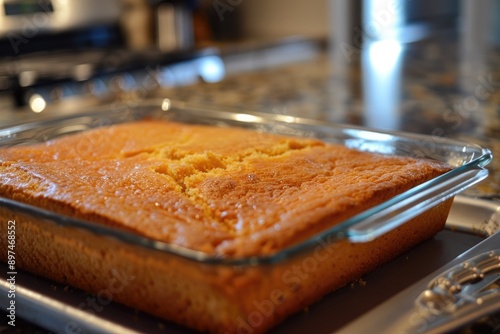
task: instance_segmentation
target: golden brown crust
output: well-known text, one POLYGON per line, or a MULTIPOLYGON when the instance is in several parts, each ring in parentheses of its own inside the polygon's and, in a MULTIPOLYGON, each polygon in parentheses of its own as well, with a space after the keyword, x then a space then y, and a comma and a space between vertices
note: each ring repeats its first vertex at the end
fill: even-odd
POLYGON ((0 195, 50 209, 63 214, 116 226, 144 236, 197 250, 228 256, 242 256, 270 254, 291 245, 364 210, 447 171, 447 167, 439 164, 399 157, 387 157, 351 150, 339 145, 330 145, 316 140, 284 137, 238 129, 186 125, 156 121, 144 121, 94 130, 29 147, 16 147, 0 151, 0 172, 4 179, 0 187, 0 195))
MULTIPOLYGON (((186 125, 154 121, 145 121, 98 129, 37 145, 0 150, 0 195, 67 215, 127 230, 139 235, 222 256, 268 255, 280 250, 447 171, 448 167, 438 163, 398 157, 386 157, 357 151, 311 139, 284 137, 238 129, 186 125)), ((1 207, 2 221, 13 220, 17 222, 16 254, 19 267, 96 294, 111 293, 113 300, 196 329, 216 333, 261 333, 333 290, 364 274, 438 232, 444 225, 452 198, 425 212, 403 225, 368 243, 328 240, 319 243, 311 250, 270 265, 236 266, 205 264, 122 242, 73 227, 62 226, 1 207)), ((0 247, 7 247, 6 224, 0 224, 0 247)), ((0 258, 5 261, 5 253, 0 253, 0 258)))

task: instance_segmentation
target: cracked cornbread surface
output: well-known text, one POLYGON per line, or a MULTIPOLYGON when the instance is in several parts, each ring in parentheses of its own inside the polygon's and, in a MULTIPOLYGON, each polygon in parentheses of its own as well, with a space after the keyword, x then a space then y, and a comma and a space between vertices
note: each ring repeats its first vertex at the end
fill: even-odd
POLYGON ((0 150, 0 195, 55 211, 59 213, 124 229, 143 236, 222 256, 242 256, 270 254, 291 245, 449 170, 447 166, 439 163, 400 157, 391 157, 359 152, 339 145, 328 144, 315 139, 287 137, 236 128, 225 128, 160 121, 141 121, 96 129, 56 139, 43 144, 14 147, 0 150))

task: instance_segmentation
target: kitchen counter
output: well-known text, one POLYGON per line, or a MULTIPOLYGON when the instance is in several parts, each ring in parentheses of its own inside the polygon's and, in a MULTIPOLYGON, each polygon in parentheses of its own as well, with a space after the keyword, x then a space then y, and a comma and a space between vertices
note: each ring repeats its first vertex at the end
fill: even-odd
MULTIPOLYGON (((297 51, 292 45, 279 49, 278 56, 267 48, 258 50, 226 50, 223 54, 228 72, 222 81, 215 83, 199 83, 183 87, 157 89, 150 96, 166 97, 191 103, 215 105, 235 109, 257 111, 303 117, 386 130, 398 130, 432 135, 438 141, 442 138, 454 138, 475 143, 490 149, 498 158, 500 150, 500 50, 491 50, 478 65, 474 59, 470 64, 459 57, 456 44, 452 41, 426 41, 403 45, 389 43, 373 44, 358 55, 359 49, 354 49, 351 60, 337 50, 317 49, 310 44, 304 53, 292 55, 293 61, 277 61, 284 53, 297 51), (260 58, 264 58, 267 66, 263 66, 260 58)), ((481 240, 475 234, 466 236, 475 238, 473 243, 461 233, 450 235, 454 231, 445 231, 438 237, 386 266, 384 270, 367 277, 373 295, 381 291, 395 293, 404 288, 407 282, 401 279, 403 274, 423 277, 449 260, 439 256, 452 247, 454 251, 447 254, 451 259, 481 240), (416 269, 414 263, 420 258, 426 267, 416 269), (388 277, 396 278, 393 283, 388 277)), ((314 306, 314 312, 303 312, 277 329, 275 333, 288 333, 291 329, 301 330, 300 324, 307 314, 311 317, 302 324, 314 323, 324 327, 324 332, 331 332, 329 323, 321 322, 324 318, 331 319, 331 309, 337 309, 334 321, 349 321, 342 312, 342 305, 349 305, 350 299, 363 302, 354 308, 361 314, 383 299, 373 299, 372 304, 366 304, 367 289, 359 283, 357 289, 352 285, 324 299, 314 306)), ((486 180, 466 191, 469 196, 497 197, 500 192, 500 159, 495 158, 487 167, 491 173, 486 180)), ((79 101, 73 101, 78 105, 73 108, 61 105, 57 112, 47 111, 36 115, 27 110, 4 116, 9 122, 33 119, 38 119, 71 113, 75 110, 85 108, 79 101)), ((161 324, 161 333, 174 328, 174 332, 186 332, 173 326, 165 327, 154 318, 151 322, 157 331, 161 324)), ((35 331, 29 324, 19 323, 18 328, 35 331)), ((133 317, 122 317, 120 321, 138 319, 135 312, 133 317)), ((77 294, 75 305, 81 304, 82 297, 77 294)), ((67 297, 65 286, 57 290, 67 297)), ((110 305, 105 311, 112 313, 115 309, 110 305)), ((56 295, 53 284, 50 295, 56 295)), ((474 214, 480 225, 483 221, 474 214)), ((111 105, 121 101, 116 99, 111 105)))
MULTIPOLYGON (((393 42, 375 42, 361 49, 336 50, 326 49, 304 60, 290 64, 257 70, 229 73, 225 79, 217 83, 200 83, 195 85, 158 90, 154 95, 194 103, 209 104, 240 109, 290 115, 364 126, 376 129, 405 131, 430 135, 438 141, 442 138, 453 138, 475 143, 490 149, 495 157, 500 155, 500 49, 492 49, 482 57, 466 59, 460 56, 460 49, 453 39, 432 39, 408 44, 401 44, 393 42)), ((500 193, 500 159, 495 159, 487 167, 491 173, 486 180, 467 190, 466 195, 497 198, 500 193)))

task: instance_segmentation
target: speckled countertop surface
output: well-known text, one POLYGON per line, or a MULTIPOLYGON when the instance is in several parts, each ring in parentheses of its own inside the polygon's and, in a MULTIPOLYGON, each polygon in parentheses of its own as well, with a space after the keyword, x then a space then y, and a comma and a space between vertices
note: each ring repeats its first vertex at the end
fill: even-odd
POLYGON ((492 197, 500 193, 500 50, 491 48, 481 59, 465 59, 460 57, 459 49, 453 41, 428 40, 404 45, 380 44, 362 50, 360 58, 347 56, 328 49, 304 60, 291 64, 241 73, 229 73, 225 79, 217 83, 202 83, 190 86, 158 90, 155 95, 188 102, 226 106, 246 110, 260 111, 325 120, 341 123, 366 126, 371 128, 406 131, 430 135, 436 138, 452 138, 475 143, 491 150, 496 157, 487 167, 491 174, 486 180, 466 191, 467 195, 492 197))

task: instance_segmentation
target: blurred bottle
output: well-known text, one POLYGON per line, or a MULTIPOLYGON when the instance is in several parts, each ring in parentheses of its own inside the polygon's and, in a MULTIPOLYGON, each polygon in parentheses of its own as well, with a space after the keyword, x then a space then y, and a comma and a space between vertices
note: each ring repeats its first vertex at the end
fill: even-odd
POLYGON ((127 45, 131 49, 140 50, 156 48, 164 52, 176 52, 189 50, 194 47, 194 38, 193 17, 195 1, 169 0, 123 0, 123 12, 121 21, 127 45))
POLYGON ((156 46, 162 51, 166 52, 175 51, 182 51, 192 49, 194 45, 194 30, 193 25, 194 1, 170 0, 151 0, 153 8, 155 26, 154 24, 156 46))
POLYGON ((123 0, 123 12, 121 18, 121 24, 124 34, 127 47, 131 49, 138 50, 150 48, 154 45, 154 39, 152 23, 153 21, 153 13, 147 0, 123 0))

